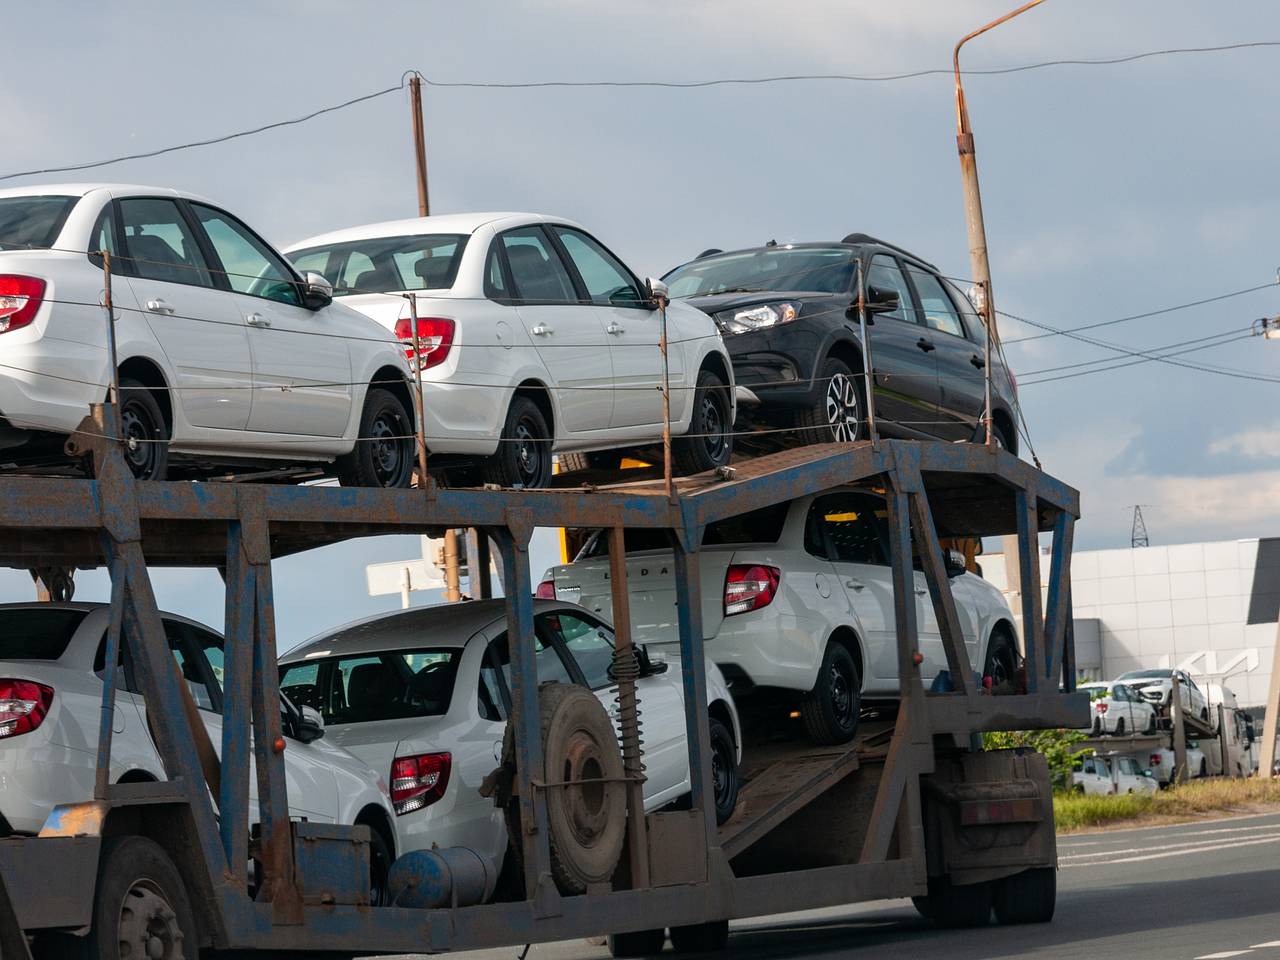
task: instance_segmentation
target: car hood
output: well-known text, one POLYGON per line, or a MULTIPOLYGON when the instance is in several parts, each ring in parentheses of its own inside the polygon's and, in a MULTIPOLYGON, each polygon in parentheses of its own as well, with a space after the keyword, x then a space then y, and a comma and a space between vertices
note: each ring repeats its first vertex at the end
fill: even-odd
POLYGON ((763 303, 771 303, 787 300, 808 300, 835 299, 836 295, 829 293, 806 291, 756 291, 747 293, 735 293, 704 295, 684 298, 683 302, 712 315, 721 311, 763 303))

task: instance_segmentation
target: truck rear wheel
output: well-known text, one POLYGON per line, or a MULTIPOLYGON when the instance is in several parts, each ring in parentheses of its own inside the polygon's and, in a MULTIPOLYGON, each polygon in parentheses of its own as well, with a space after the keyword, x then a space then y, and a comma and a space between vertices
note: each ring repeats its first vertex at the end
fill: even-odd
POLYGON ((1050 867, 1032 869, 996 881, 992 895, 992 904, 997 922, 1003 924, 1047 923, 1054 916, 1056 901, 1056 870, 1050 867))
POLYGON ((669 932, 673 949, 677 952, 686 953, 711 953, 724 951, 727 946, 729 930, 728 920, 720 920, 679 927, 672 927, 669 932))
POLYGON ((923 897, 913 897, 912 901, 918 912, 936 926, 947 928, 958 928, 984 925, 989 921, 992 911, 992 885, 986 882, 966 885, 953 885, 947 877, 929 878, 927 895, 923 897))
POLYGON ((613 958, 635 958, 649 956, 661 953, 665 944, 666 934, 664 929, 636 931, 608 935, 607 942, 610 954, 613 958))

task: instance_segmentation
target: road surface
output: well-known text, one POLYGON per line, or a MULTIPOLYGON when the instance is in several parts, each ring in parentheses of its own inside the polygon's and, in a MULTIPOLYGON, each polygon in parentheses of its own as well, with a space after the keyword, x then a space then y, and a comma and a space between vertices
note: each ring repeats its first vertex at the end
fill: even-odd
MULTIPOLYGON (((1072 836, 1061 839, 1058 908, 1054 922, 1047 925, 936 931, 920 918, 908 901, 882 901, 779 917, 735 921, 731 929, 730 956, 750 960, 863 957, 867 960, 919 960, 922 956, 955 960, 1106 958, 1176 960, 1280 960, 1280 813, 1170 826, 1072 836)), ((600 960, 609 956, 605 948, 578 941, 532 946, 528 960, 600 960)), ((514 960, 519 948, 454 954, 466 960, 514 960)))

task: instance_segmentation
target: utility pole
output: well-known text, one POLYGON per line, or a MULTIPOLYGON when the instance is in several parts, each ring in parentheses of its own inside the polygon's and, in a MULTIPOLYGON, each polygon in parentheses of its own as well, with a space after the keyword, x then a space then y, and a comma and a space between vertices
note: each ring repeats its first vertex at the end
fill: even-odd
POLYGON ((1144 519, 1141 510, 1141 504, 1134 504, 1133 509, 1133 517, 1131 529, 1131 548, 1150 547, 1149 539, 1144 519))

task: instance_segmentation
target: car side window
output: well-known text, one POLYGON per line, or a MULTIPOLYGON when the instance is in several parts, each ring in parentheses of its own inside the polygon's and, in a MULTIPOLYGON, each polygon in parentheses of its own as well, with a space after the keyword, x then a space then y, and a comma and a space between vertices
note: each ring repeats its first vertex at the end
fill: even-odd
POLYGON ((491 721, 501 721, 507 718, 506 702, 503 684, 502 667, 498 658, 500 653, 492 642, 486 649, 480 671, 478 689, 479 714, 482 718, 491 721))
POLYGON ((209 287, 215 286, 210 271, 193 232, 177 203, 171 199, 157 198, 126 198, 118 201, 124 234, 125 256, 131 264, 135 276, 154 281, 209 287))
POLYGON ((937 278, 930 273, 917 269, 912 269, 912 275, 920 300, 926 326, 933 330, 964 338, 964 328, 954 305, 937 278))
POLYGON ((817 497, 810 508, 806 526, 806 550, 812 554, 823 557, 834 562, 887 565, 889 561, 885 550, 884 505, 873 497, 863 494, 844 492, 817 497))
POLYGON ((910 322, 916 322, 913 297, 910 288, 900 267, 895 259, 885 254, 880 254, 873 257, 867 271, 866 285, 897 292, 899 298, 898 307, 893 311, 880 314, 883 316, 910 322))
POLYGON ((199 658, 187 645, 184 635, 185 631, 183 625, 174 621, 164 620, 164 627, 167 641, 178 665, 182 677, 185 681, 197 707, 211 712, 215 710, 215 696, 208 686, 199 658))
POLYGON ((636 282, 627 269, 607 250, 591 237, 574 229, 562 227, 553 227, 575 267, 592 302, 598 304, 619 306, 640 306, 643 298, 636 282))
POLYGON ((301 305, 301 298, 294 275, 281 259, 243 224, 224 212, 193 202, 192 207, 220 261, 232 291, 296 306, 301 305))
POLYGON ((89 260, 101 268, 103 259, 95 254, 100 251, 106 251, 111 257, 113 264, 117 263, 119 252, 116 241, 115 218, 113 203, 108 202, 103 208, 94 225, 89 243, 89 260))
POLYGON ((612 631, 597 621, 565 611, 538 615, 539 626, 551 636, 563 642, 565 650, 576 662, 588 686, 593 689, 611 686, 614 682, 609 673, 613 662, 614 641, 612 631))
POLYGON ((502 264, 499 248, 499 241, 495 240, 491 245, 487 255, 484 276, 484 293, 487 298, 509 304, 511 293, 502 264))
MULTIPOLYGON (((570 683, 574 682, 559 654, 555 648, 544 643, 542 637, 535 635, 535 658, 538 684, 553 682, 570 683)), ((511 667, 507 634, 504 632, 492 642, 506 687, 511 690, 511 667)))
POLYGON ((323 699, 320 687, 320 663, 313 661, 289 666, 282 672, 279 682, 280 693, 300 707, 307 706, 323 712, 323 699))
POLYGON ((188 626, 188 632, 198 654, 203 656, 208 667, 209 681, 213 686, 219 705, 225 678, 225 664, 222 638, 212 632, 188 626))
POLYGON ((578 298, 569 274, 546 236, 538 226, 532 226, 505 232, 500 238, 515 289, 515 294, 519 301, 530 305, 576 303, 578 298))

